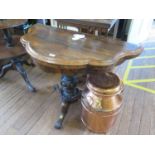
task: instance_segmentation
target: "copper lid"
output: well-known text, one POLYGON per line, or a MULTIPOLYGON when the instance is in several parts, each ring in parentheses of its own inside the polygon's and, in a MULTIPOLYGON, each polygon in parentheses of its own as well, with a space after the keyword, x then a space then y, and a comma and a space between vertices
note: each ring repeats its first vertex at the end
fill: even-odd
POLYGON ((121 81, 118 77, 118 76, 113 73, 109 72, 105 72, 107 73, 101 73, 94 75, 90 75, 87 80, 87 85, 88 89, 89 89, 95 92, 107 95, 113 95, 119 93, 121 90, 122 92, 123 87, 123 83, 121 81))

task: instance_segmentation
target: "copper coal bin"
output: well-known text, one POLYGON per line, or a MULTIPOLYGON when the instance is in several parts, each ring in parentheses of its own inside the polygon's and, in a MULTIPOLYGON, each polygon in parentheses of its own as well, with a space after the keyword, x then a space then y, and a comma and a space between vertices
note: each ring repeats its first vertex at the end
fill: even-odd
POLYGON ((116 120, 117 117, 120 112, 122 105, 122 98, 123 84, 122 82, 116 74, 112 73, 101 73, 98 75, 90 75, 87 79, 86 89, 83 91, 82 96, 81 102, 82 104, 82 112, 81 117, 82 121, 87 128, 92 131, 98 133, 107 133, 109 130, 113 125, 116 120))

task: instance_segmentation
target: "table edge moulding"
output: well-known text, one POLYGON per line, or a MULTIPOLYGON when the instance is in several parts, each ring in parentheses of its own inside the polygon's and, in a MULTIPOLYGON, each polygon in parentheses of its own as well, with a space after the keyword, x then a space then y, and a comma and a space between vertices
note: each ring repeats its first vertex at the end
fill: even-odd
POLYGON ((71 31, 63 30, 54 28, 40 24, 36 24, 29 29, 28 33, 22 36, 20 40, 27 52, 34 60, 34 62, 44 70, 49 72, 52 71, 60 72, 62 75, 61 79, 60 86, 57 87, 61 95, 62 105, 61 113, 55 125, 55 128, 60 129, 62 125, 64 118, 68 110, 70 103, 75 101, 81 97, 81 91, 77 87, 77 82, 78 80, 76 76, 77 73, 83 71, 81 70, 86 70, 87 74, 91 74, 91 70, 102 70, 105 72, 111 72, 114 67, 122 63, 126 60, 136 57, 141 54, 143 50, 142 46, 130 44, 126 42, 121 41, 112 39, 107 37, 100 37, 78 33, 71 31))

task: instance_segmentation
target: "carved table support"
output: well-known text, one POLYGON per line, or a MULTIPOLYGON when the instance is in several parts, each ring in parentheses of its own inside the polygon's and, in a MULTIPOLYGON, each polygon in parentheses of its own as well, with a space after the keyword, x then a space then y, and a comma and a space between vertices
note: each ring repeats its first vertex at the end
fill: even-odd
POLYGON ((97 71, 100 68, 109 71, 109 68, 113 68, 124 62, 125 60, 136 57, 142 53, 143 49, 141 46, 134 45, 129 43, 111 39, 106 37, 100 38, 92 37, 89 35, 85 35, 78 38, 80 39, 75 39, 75 32, 71 32, 58 29, 57 30, 50 27, 39 24, 35 24, 30 28, 28 33, 21 37, 20 41, 23 45, 29 54, 35 61, 35 62, 42 70, 47 71, 51 71, 62 72, 68 75, 62 75, 61 80, 61 85, 59 89, 61 96, 62 103, 62 108, 60 116, 55 125, 55 128, 59 129, 62 127, 62 123, 64 119, 70 104, 80 98, 81 94, 79 90, 76 87, 77 81, 75 77, 68 74, 80 73, 84 70, 95 69, 97 68, 97 71))
POLYGON ((71 103, 72 103, 79 99, 81 95, 81 91, 77 88, 76 89, 77 82, 77 78, 75 76, 67 75, 62 75, 59 90, 61 97, 62 103, 61 103, 62 105, 61 112, 59 117, 55 124, 55 128, 57 129, 61 129, 62 128, 62 124, 65 117, 68 111, 68 109, 71 103))
POLYGON ((32 85, 28 78, 26 71, 23 66, 23 64, 27 64, 28 63, 24 60, 21 60, 17 58, 12 58, 14 59, 11 59, 9 63, 2 66, 0 70, 0 78, 1 78, 10 70, 17 70, 23 78, 26 83, 28 90, 32 92, 35 92, 36 90, 32 85))
POLYGON ((13 69, 13 64, 12 63, 8 63, 8 64, 3 65, 0 70, 0 78, 1 78, 11 69, 13 69))
MULTIPOLYGON (((36 90, 32 85, 29 80, 25 69, 24 70, 23 64, 32 65, 27 62, 27 60, 21 60, 19 57, 23 56, 23 54, 21 51, 21 55, 16 57, 11 55, 12 56, 5 58, 10 61, 8 62, 10 63, 3 65, 0 69, 0 78, 1 78, 10 70, 17 70, 20 74, 26 83, 28 90, 32 92, 35 92, 36 90)), ((12 38, 12 36, 8 25, 12 22, 16 22, 11 20, 9 24, 9 20, 5 27, 4 25, 3 27, 4 23, 0 25, 4 28, 1 28, 3 32, 5 41, 6 41, 6 53, 8 48, 9 49, 13 48, 17 46, 18 48, 19 46, 20 45, 16 45, 15 41, 12 38)), ((20 21, 16 21, 18 22, 14 25, 20 25, 20 22, 20 21)), ((21 24, 25 22, 25 20, 23 21, 22 22, 21 20, 21 24)), ((15 27, 11 25, 10 25, 10 27, 15 27)), ((13 51, 14 53, 17 51, 13 51)), ((17 50, 16 48, 14 49, 17 50)))

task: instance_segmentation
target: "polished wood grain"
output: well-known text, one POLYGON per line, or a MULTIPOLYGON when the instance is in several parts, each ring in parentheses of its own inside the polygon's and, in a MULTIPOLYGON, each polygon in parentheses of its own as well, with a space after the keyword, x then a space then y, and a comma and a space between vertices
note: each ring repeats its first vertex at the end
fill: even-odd
POLYGON ((16 36, 18 35, 14 36, 13 37, 13 44, 16 46, 9 47, 11 48, 5 46, 5 40, 2 38, 0 38, 0 60, 3 60, 12 58, 24 55, 25 53, 26 55, 26 52, 23 46, 21 45, 20 40, 20 36, 16 36))
MULTIPOLYGON (((17 57, 24 54, 25 53, 26 53, 24 48, 22 46, 20 42, 20 36, 16 36, 18 35, 12 36, 10 33, 12 40, 11 38, 13 46, 9 47, 6 46, 6 40, 5 40, 2 32, 1 31, 0 40, 0 60, 1 60, 17 57)), ((19 26, 27 22, 27 19, 0 19, 0 30, 7 29, 19 26)))
POLYGON ((27 22, 27 19, 0 19, 0 29, 4 29, 16 27, 21 25, 27 22))
POLYGON ((60 90, 59 91, 61 96, 62 102, 61 112, 58 119, 55 124, 55 128, 61 129, 65 117, 68 111, 70 104, 74 102, 79 99, 81 95, 81 91, 76 87, 78 80, 76 80, 75 73, 81 73, 81 71, 86 70, 86 74, 92 74, 91 70, 97 70, 97 68, 99 72, 102 68, 105 72, 110 71, 116 66, 122 63, 127 59, 133 58, 139 55, 143 51, 142 47, 117 40, 110 39, 106 37, 100 38, 102 37, 92 37, 88 35, 76 34, 63 30, 56 29, 49 26, 45 26, 40 24, 36 24, 30 28, 28 33, 21 37, 21 42, 29 54, 34 60, 34 62, 46 71, 50 72, 52 68, 58 72, 63 73, 60 84, 62 85, 56 89, 60 90))
POLYGON ((138 56, 143 51, 143 47, 116 40, 105 37, 93 37, 89 35, 85 35, 85 38, 75 40, 75 33, 63 30, 56 29, 49 26, 45 26, 40 24, 36 24, 30 28, 28 33, 21 37, 21 41, 26 50, 32 57, 35 60, 37 64, 46 68, 56 68, 60 71, 64 70, 85 69, 89 67, 100 67, 104 68, 113 67, 118 65, 122 63, 126 60, 138 56))
MULTIPOLYGON (((37 89, 39 93, 33 94, 29 92, 24 89, 24 84, 22 79, 19 75, 14 72, 10 72, 1 80, 0 85, 0 134, 15 135, 22 135, 26 134, 35 135, 76 135, 87 135, 94 134, 86 129, 80 120, 81 108, 81 104, 72 104, 69 111, 65 121, 65 125, 63 130, 57 130, 53 128, 52 124, 54 124, 56 117, 60 107, 60 98, 58 92, 51 93, 51 89, 50 85, 53 85, 59 82, 60 74, 55 74, 43 72, 37 67, 33 68, 27 68, 27 71, 30 76, 31 81, 33 82, 37 89)), ((144 91, 127 86, 125 86, 124 95, 123 105, 121 113, 116 121, 114 125, 107 134, 114 135, 137 135, 141 134, 146 135, 155 134, 155 99, 154 95, 144 91)), ((138 70, 130 72, 130 79, 145 78, 147 72, 147 76, 153 77, 154 75, 155 69, 149 69, 149 72, 145 69, 138 70)), ((116 70, 120 77, 123 77, 126 66, 126 62, 120 66, 116 70)), ((142 84, 148 88, 150 87, 155 88, 155 82, 151 82, 150 84, 146 83, 142 84)), ((152 52, 152 56, 154 54, 154 50, 150 51, 146 51, 144 54, 146 55, 152 52)), ((141 59, 134 59, 134 63, 140 63, 141 59)), ((151 63, 151 59, 146 59, 147 64, 151 63)))
MULTIPOLYGON (((35 94, 30 93, 24 89, 24 84, 22 79, 19 75, 14 72, 10 72, 1 80, 0 85, 0 134, 15 135, 22 135, 26 134, 35 135, 66 135, 89 135, 94 133, 87 130, 81 122, 80 118, 81 104, 72 104, 69 111, 65 121, 65 126, 63 130, 57 130, 52 127, 55 121, 57 113, 59 112, 60 104, 60 98, 58 92, 51 93, 51 85, 58 83, 60 78, 60 74, 56 74, 43 72, 37 67, 32 68, 27 68, 27 71, 30 77, 39 92, 35 94)), ((107 134, 114 135, 155 135, 155 99, 154 94, 149 93, 135 88, 125 85, 123 105, 121 113, 116 121, 114 125, 107 134)), ((130 73, 130 79, 133 80, 137 79, 154 78, 155 68, 148 69, 144 68, 142 69, 132 70, 130 73)), ((155 65, 155 58, 150 59, 133 59, 134 64, 148 65, 150 64, 155 65)), ((155 51, 154 49, 155 42, 146 46, 151 49, 145 49, 141 56, 154 56, 155 51)), ((122 78, 123 78, 127 65, 128 61, 127 61, 116 68, 116 73, 122 78)), ((147 88, 155 89, 155 82, 148 83, 143 83, 141 84, 147 88)))
POLYGON ((0 31, 1 29, 3 33, 4 34, 0 35, 0 59, 1 63, 0 70, 0 78, 4 77, 8 71, 12 70, 16 70, 23 78, 26 83, 27 88, 32 92, 35 92, 36 90, 29 81, 28 76, 23 66, 25 64, 30 65, 27 60, 22 57, 26 55, 26 52, 21 43, 20 42, 20 36, 12 35, 10 29, 24 24, 27 20, 23 19, 22 20, 10 19, 3 19, 5 20, 0 20, 0 31))

